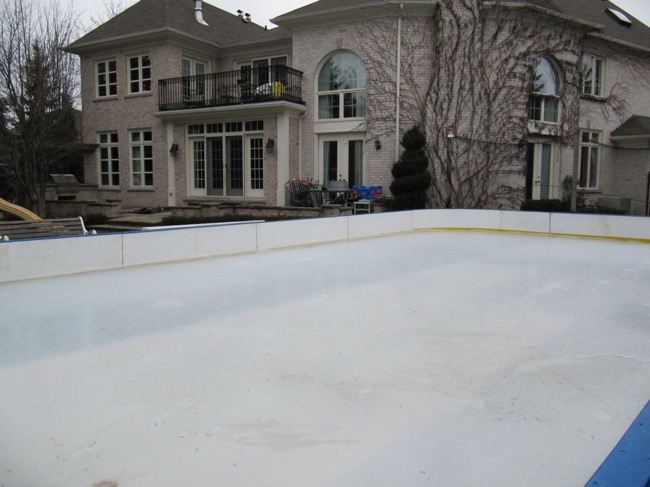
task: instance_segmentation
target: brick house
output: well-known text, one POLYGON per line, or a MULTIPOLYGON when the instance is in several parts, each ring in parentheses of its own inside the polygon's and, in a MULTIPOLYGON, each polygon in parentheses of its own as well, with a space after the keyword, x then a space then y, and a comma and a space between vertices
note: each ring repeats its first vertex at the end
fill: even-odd
MULTIPOLYGON (((449 155, 450 135, 459 135, 454 144, 468 140, 472 122, 463 108, 451 122, 435 115, 443 97, 421 89, 448 76, 433 63, 436 37, 454 16, 449 6, 457 0, 321 0, 274 19, 280 27, 268 30, 250 22, 248 15, 226 12, 198 0, 142 0, 66 48, 81 57, 84 142, 97 144, 97 149, 85 159, 86 183, 96 184, 98 201, 120 201, 123 207, 182 206, 218 201, 287 205, 285 182, 292 178, 347 181, 348 185, 390 185, 392 165, 399 155, 399 136, 414 123, 424 124, 434 150, 449 155)), ((511 25, 537 25, 539 40, 515 68, 513 77, 524 79, 507 116, 518 123, 512 131, 491 136, 510 140, 508 164, 492 171, 498 174, 482 191, 508 184, 510 199, 488 198, 481 200, 483 207, 516 207, 524 199, 560 198, 565 177, 573 176, 587 199, 607 198, 610 205, 621 205, 634 214, 647 214, 647 185, 650 168, 650 87, 646 84, 650 68, 650 29, 605 0, 503 2, 474 2, 488 19, 508 17, 511 25), (559 48, 558 38, 568 39, 559 48)), ((464 98, 461 87, 448 98, 464 98)), ((490 32, 498 32, 496 20, 491 20, 490 32)))

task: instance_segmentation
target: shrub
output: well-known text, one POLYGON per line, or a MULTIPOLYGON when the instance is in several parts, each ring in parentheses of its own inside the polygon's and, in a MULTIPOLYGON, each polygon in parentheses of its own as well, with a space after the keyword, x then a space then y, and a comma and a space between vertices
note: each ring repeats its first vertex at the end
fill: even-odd
POLYGON ((393 166, 391 171, 394 179, 390 186, 393 197, 391 204, 391 210, 405 210, 426 208, 428 200, 427 191, 431 184, 432 180, 429 170, 429 161, 425 151, 426 145, 426 137, 419 126, 414 126, 404 134, 401 144, 405 149, 400 158, 393 166))

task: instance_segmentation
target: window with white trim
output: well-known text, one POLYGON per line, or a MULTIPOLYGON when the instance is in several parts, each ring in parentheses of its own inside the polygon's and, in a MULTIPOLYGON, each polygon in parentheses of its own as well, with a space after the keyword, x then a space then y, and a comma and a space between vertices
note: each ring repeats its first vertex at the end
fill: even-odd
POLYGON ((151 63, 149 55, 140 55, 132 57, 128 58, 129 72, 129 93, 135 94, 134 93, 151 92, 151 63))
POLYGON ((251 190, 264 190, 264 161, 263 138, 259 137, 251 137, 249 140, 249 148, 250 152, 249 156, 250 160, 250 186, 251 190))
POLYGON ((188 172, 194 175, 188 189, 189 194, 196 196, 247 197, 264 197, 265 180, 264 163, 265 157, 264 134, 264 120, 251 120, 187 125, 188 144, 191 149, 191 158, 188 162, 188 172))
POLYGON ((96 62, 96 96, 100 97, 117 96, 117 75, 116 60, 108 60, 104 61, 96 62))
POLYGON ((130 151, 131 159, 132 181, 131 180, 132 187, 153 187, 153 156, 152 133, 149 129, 130 132, 130 151))
POLYGON ((98 133, 99 149, 99 160, 100 186, 109 187, 119 187, 120 183, 119 169, 119 157, 118 136, 117 132, 98 133))
POLYGON ((366 116, 366 95, 367 73, 364 63, 358 56, 350 52, 338 52, 329 57, 322 66, 318 78, 318 119, 327 119, 361 118, 366 116))
POLYGON ((602 97, 604 91, 603 87, 604 73, 604 60, 590 55, 585 55, 582 62, 583 74, 582 92, 584 95, 588 95, 596 97, 602 97))
POLYGON ((288 56, 278 56, 278 57, 254 59, 249 62, 239 63, 240 75, 241 82, 250 83, 254 87, 258 87, 268 83, 279 82, 286 84, 286 71, 284 67, 288 66, 288 56))
POLYGON ((207 63, 189 58, 182 58, 181 65, 181 72, 183 80, 183 94, 185 99, 189 99, 195 95, 203 95, 205 92, 205 80, 204 76, 207 71, 207 63))
POLYGON ((601 136, 600 132, 581 131, 580 156, 580 162, 578 182, 578 187, 585 189, 597 189, 599 185, 600 159, 600 141, 601 136))
POLYGON ((559 119, 559 76, 554 64, 551 60, 542 56, 536 59, 533 66, 533 71, 531 79, 531 95, 529 109, 530 119, 548 123, 558 123, 559 119))

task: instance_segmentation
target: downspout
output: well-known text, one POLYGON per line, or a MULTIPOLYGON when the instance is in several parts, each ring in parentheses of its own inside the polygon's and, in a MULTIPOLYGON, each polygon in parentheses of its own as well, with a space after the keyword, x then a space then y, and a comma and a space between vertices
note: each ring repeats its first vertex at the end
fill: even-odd
POLYGON ((646 209, 645 214, 646 216, 650 216, 650 171, 648 174, 647 180, 646 201, 646 209))
POLYGON ((396 86, 396 119, 395 128, 396 132, 395 135, 396 139, 395 148, 395 154, 394 161, 399 160, 400 134, 400 109, 401 87, 401 41, 402 19, 403 4, 401 3, 398 17, 397 36, 397 47, 396 86))

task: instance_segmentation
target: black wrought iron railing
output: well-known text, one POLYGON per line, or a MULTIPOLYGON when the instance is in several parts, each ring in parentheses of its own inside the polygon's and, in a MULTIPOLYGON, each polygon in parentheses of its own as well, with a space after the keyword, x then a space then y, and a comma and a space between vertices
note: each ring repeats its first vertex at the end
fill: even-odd
POLYGON ((244 68, 234 71, 182 77, 159 80, 159 111, 178 110, 264 102, 276 100, 284 100, 296 103, 303 104, 301 87, 302 73, 287 66, 279 65, 261 68, 244 68))

